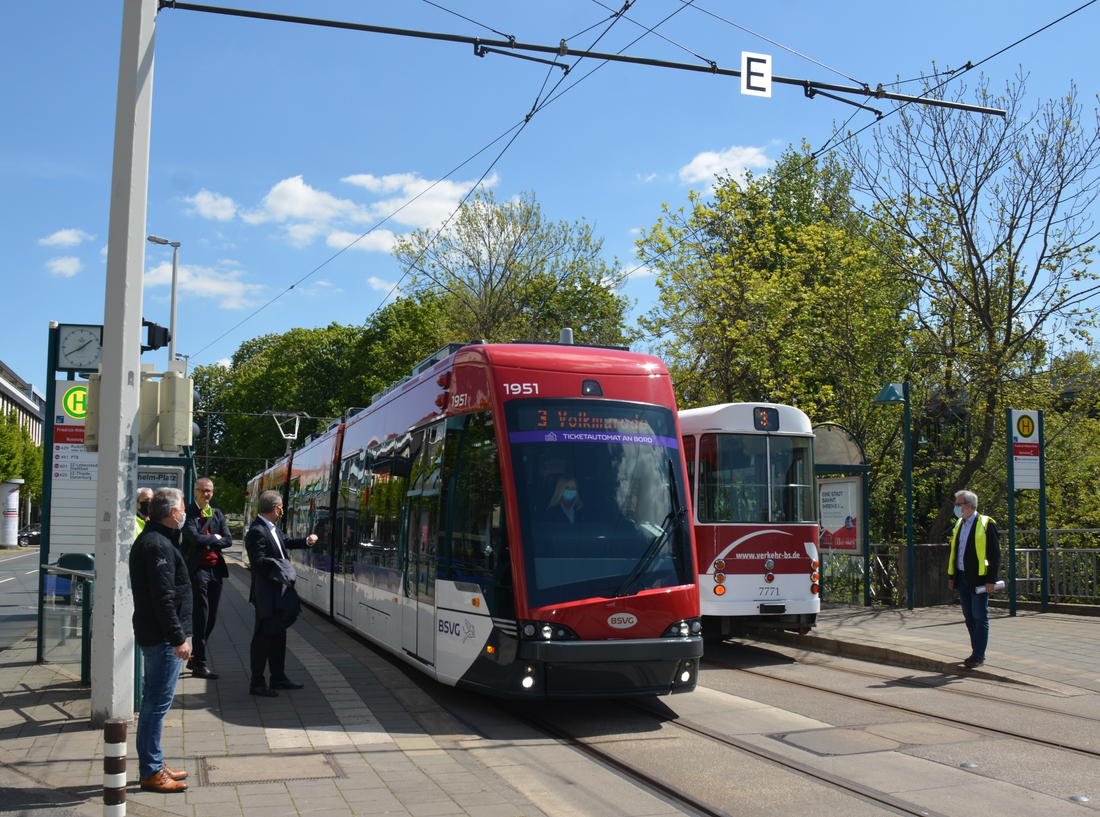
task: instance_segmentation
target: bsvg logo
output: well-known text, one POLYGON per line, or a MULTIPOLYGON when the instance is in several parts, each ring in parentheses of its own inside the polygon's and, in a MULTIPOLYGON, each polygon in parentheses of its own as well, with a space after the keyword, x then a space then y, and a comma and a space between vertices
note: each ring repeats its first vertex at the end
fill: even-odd
POLYGON ((639 621, 635 615, 627 613, 620 613, 612 615, 608 618, 607 622, 610 627, 617 629, 627 629, 632 627, 639 621))

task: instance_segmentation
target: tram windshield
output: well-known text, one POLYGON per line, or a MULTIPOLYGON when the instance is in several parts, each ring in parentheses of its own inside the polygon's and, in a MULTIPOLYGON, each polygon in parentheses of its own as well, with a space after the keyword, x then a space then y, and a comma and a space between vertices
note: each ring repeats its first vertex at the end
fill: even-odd
POLYGON ((505 406, 523 545, 528 603, 533 608, 594 597, 611 597, 692 583, 694 571, 687 525, 685 487, 674 417, 668 409, 627 403, 536 399, 511 401, 505 406))
POLYGON ((703 434, 699 444, 699 495, 697 513, 700 522, 727 523, 786 523, 815 521, 812 450, 812 439, 808 437, 788 437, 751 434, 703 434))

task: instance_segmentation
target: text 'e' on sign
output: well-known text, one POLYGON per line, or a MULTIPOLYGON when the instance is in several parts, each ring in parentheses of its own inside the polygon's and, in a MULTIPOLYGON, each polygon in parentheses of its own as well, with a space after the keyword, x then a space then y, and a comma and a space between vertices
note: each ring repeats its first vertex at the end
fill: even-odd
POLYGON ((747 52, 742 52, 741 59, 741 93, 770 98, 772 94, 772 59, 770 55, 747 52))

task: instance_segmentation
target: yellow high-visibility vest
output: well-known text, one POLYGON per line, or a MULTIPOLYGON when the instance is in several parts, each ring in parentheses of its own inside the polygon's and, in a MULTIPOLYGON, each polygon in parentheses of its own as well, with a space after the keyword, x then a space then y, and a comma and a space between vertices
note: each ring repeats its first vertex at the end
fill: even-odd
MULTIPOLYGON (((979 570, 977 575, 982 576, 988 573, 988 562, 986 558, 987 542, 987 526, 994 523, 989 516, 978 515, 975 527, 974 545, 979 570)), ((956 523, 951 539, 951 543, 948 576, 954 576, 956 569, 957 542, 963 520, 959 519, 956 523)))

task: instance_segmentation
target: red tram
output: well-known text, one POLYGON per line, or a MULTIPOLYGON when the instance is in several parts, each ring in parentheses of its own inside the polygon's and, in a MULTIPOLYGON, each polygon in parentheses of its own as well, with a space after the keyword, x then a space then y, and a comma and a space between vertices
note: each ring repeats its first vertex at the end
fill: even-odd
POLYGON ((734 403, 680 411, 679 418, 692 491, 701 606, 705 637, 724 637, 751 629, 772 628, 808 633, 820 612, 818 530, 814 487, 813 434, 809 418, 801 410, 785 405, 734 403))
POLYGON ((417 366, 411 375, 376 397, 369 408, 354 410, 249 483, 250 510, 262 489, 282 490, 289 536, 318 535, 324 544, 295 554, 301 600, 342 622, 443 683, 517 699, 679 693, 695 688, 702 645, 697 575, 675 401, 668 373, 660 359, 623 350, 555 344, 475 344, 449 346, 417 366))

